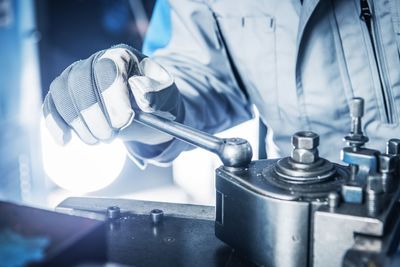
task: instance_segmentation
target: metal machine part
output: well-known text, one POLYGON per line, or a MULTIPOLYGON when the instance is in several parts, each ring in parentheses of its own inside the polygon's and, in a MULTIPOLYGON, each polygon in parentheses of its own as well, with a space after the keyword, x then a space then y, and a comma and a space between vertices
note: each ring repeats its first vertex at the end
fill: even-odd
POLYGON ((317 149, 319 142, 318 134, 308 132, 298 132, 292 137, 293 151, 291 157, 275 160, 263 160, 252 162, 247 170, 239 172, 232 172, 219 168, 216 173, 217 207, 215 230, 218 237, 260 265, 271 266, 325 266, 329 267, 346 266, 360 266, 356 261, 354 250, 359 255, 364 255, 372 266, 389 266, 393 261, 392 256, 399 243, 400 231, 399 178, 399 139, 392 139, 388 141, 386 154, 364 147, 368 139, 362 132, 361 120, 363 112, 363 99, 355 98, 351 104, 352 125, 350 134, 344 138, 349 145, 341 151, 342 160, 349 165, 344 166, 319 158, 317 149), (370 246, 360 246, 360 242, 379 244, 371 255, 370 246), (378 254, 380 261, 373 261, 378 254))
POLYGON ((137 121, 172 135, 184 141, 206 149, 219 155, 224 165, 216 170, 216 204, 215 233, 218 238, 225 242, 247 258, 259 265, 284 267, 299 266, 354 266, 354 253, 346 253, 355 249, 357 255, 361 253, 371 254, 370 247, 359 244, 371 243, 375 244, 374 256, 378 253, 388 263, 399 243, 400 235, 400 190, 399 186, 400 172, 400 139, 388 140, 386 153, 364 147, 368 140, 362 131, 362 118, 364 111, 364 101, 360 98, 354 98, 349 105, 352 119, 351 131, 344 139, 349 145, 341 150, 341 160, 348 165, 338 165, 320 157, 318 151, 319 137, 316 133, 303 131, 294 134, 292 138, 293 150, 290 157, 280 159, 251 161, 251 149, 247 141, 239 139, 220 139, 176 123, 143 113, 139 113, 134 117, 137 121))

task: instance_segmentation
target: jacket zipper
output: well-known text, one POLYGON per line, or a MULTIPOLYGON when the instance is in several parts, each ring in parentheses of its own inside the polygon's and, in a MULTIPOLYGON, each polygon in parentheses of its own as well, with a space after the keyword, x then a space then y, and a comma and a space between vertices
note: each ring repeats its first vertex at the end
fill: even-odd
POLYGON ((385 70, 383 69, 382 48, 377 37, 378 37, 378 33, 375 31, 373 14, 369 4, 368 0, 360 0, 360 4, 361 10, 360 18, 364 21, 368 30, 369 36, 371 42, 372 50, 378 74, 382 96, 385 113, 386 123, 390 124, 394 123, 392 108, 392 104, 390 100, 390 97, 388 89, 390 88, 387 76, 385 70))

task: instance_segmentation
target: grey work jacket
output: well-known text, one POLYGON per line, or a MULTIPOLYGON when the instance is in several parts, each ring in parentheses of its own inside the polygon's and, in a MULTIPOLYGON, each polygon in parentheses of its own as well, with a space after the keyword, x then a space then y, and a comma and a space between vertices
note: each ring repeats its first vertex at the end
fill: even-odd
MULTIPOLYGON (((363 97, 365 101, 364 131, 371 141, 366 145, 384 151, 386 139, 400 136, 399 118, 400 112, 400 0, 368 0, 370 9, 373 14, 371 35, 365 22, 360 19, 360 0, 304 0, 303 5, 297 0, 250 0, 242 1, 226 0, 204 1, 171 0, 172 36, 167 46, 157 51, 153 57, 174 74, 176 83, 184 97, 186 110, 184 123, 199 129, 214 133, 239 123, 252 117, 251 104, 255 104, 262 120, 268 126, 267 151, 269 157, 287 156, 291 150, 290 136, 298 130, 311 130, 321 135, 319 154, 333 161, 339 161, 339 149, 345 145, 342 139, 350 130, 349 102, 353 96, 363 97)), ((175 141, 163 152, 149 161, 165 162, 172 160, 186 146, 179 141, 175 141)))

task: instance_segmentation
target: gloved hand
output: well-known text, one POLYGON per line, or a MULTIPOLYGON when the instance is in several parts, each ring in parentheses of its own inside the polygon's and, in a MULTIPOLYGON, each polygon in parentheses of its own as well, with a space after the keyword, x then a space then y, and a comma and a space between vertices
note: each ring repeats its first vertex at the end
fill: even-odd
POLYGON ((43 106, 43 112, 46 124, 52 135, 58 143, 65 144, 71 139, 71 128, 86 144, 94 144, 100 141, 109 141, 119 135, 126 141, 136 141, 150 145, 165 143, 173 138, 148 127, 142 126, 138 123, 131 123, 136 109, 166 117, 179 120, 183 118, 183 107, 180 94, 175 85, 172 76, 161 66, 156 62, 130 47, 125 45, 120 45, 96 53, 87 59, 76 62, 63 71, 51 84, 49 92, 45 98, 43 106))

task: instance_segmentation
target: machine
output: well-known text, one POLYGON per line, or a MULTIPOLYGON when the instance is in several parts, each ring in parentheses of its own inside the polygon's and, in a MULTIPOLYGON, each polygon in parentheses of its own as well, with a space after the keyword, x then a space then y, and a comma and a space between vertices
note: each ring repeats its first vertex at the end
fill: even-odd
POLYGON ((217 154, 224 164, 216 170, 216 202, 215 213, 212 207, 115 199, 69 198, 58 206, 57 210, 65 213, 104 220, 106 225, 106 260, 127 266, 255 266, 288 267, 306 266, 315 267, 362 266, 400 266, 399 242, 400 238, 400 139, 388 139, 386 151, 379 151, 365 147, 369 139, 362 133, 362 119, 365 102, 360 98, 353 98, 350 107, 352 119, 351 132, 343 139, 348 143, 339 153, 344 164, 336 164, 318 155, 319 135, 305 130, 292 135, 293 150, 289 157, 251 161, 252 149, 246 140, 238 138, 221 139, 172 121, 139 111, 135 115, 136 121, 169 134, 184 141, 217 154))
POLYGON ((382 266, 390 264, 398 247, 400 230, 399 182, 400 178, 400 139, 387 140, 387 150, 382 152, 364 147, 368 140, 362 131, 362 118, 364 110, 364 102, 362 98, 353 98, 350 107, 352 119, 351 131, 344 139, 348 145, 340 151, 341 159, 347 165, 339 165, 320 157, 318 153, 319 137, 316 133, 304 131, 295 133, 292 137, 293 150, 291 156, 280 159, 251 161, 252 151, 247 141, 239 138, 221 139, 145 113, 140 113, 134 118, 139 122, 172 135, 182 140, 215 153, 219 156, 224 165, 216 170, 216 204, 215 233, 217 237, 257 264, 265 266, 322 266, 326 267, 345 266, 382 266))

